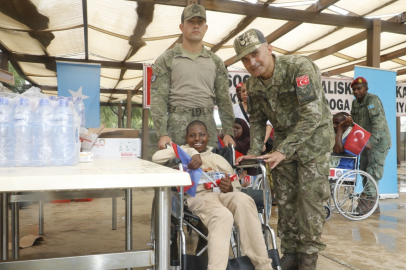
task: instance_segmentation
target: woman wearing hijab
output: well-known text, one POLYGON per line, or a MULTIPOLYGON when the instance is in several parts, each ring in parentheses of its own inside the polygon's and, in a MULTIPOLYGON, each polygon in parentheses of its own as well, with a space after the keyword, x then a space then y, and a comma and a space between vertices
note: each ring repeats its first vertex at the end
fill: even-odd
POLYGON ((238 118, 235 119, 234 128, 234 140, 236 144, 235 148, 236 150, 244 155, 247 153, 250 147, 250 131, 247 123, 244 119, 238 118))

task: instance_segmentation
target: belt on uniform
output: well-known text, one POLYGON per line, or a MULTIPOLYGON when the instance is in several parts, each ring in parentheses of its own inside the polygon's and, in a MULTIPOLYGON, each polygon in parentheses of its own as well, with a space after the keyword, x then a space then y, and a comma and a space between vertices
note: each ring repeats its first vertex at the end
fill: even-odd
POLYGON ((208 115, 212 114, 212 109, 204 108, 190 108, 180 107, 168 106, 168 112, 171 113, 187 113, 192 115, 193 116, 208 115))

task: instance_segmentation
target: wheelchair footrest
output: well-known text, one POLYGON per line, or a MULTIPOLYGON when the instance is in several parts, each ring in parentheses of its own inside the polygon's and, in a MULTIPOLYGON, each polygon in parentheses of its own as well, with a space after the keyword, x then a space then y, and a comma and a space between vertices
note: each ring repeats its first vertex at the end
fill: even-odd
MULTIPOLYGON (((208 262, 208 258, 206 257, 191 255, 184 254, 182 257, 182 270, 207 270, 208 262)), ((229 259, 228 264, 226 270, 256 270, 250 259, 246 256, 242 256, 237 258, 229 259)), ((268 257, 272 259, 272 267, 277 268, 277 266, 280 266, 280 261, 279 254, 277 249, 268 250, 268 257)))

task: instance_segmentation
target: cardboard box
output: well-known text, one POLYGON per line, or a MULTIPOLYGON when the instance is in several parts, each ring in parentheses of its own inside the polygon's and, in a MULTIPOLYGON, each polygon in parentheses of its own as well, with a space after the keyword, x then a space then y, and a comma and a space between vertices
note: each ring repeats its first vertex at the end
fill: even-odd
POLYGON ((141 139, 137 138, 130 138, 126 139, 126 138, 121 139, 117 138, 97 138, 90 152, 92 152, 95 158, 102 157, 141 157, 141 139))
POLYGON ((100 133, 99 136, 99 138, 139 138, 139 130, 132 129, 116 128, 103 128, 100 133))
POLYGON ((118 128, 105 128, 104 124, 97 128, 88 128, 90 129, 81 128, 80 133, 81 149, 84 151, 90 151, 97 138, 139 138, 139 130, 132 129, 118 128))

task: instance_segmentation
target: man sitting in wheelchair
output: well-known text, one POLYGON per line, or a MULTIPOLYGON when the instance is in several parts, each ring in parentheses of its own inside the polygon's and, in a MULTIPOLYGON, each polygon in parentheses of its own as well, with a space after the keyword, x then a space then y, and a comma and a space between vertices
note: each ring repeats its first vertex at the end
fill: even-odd
MULTIPOLYGON (((202 183, 204 177, 200 180, 195 198, 186 194, 188 207, 195 215, 199 216, 203 223, 208 229, 208 270, 225 270, 228 262, 230 238, 233 224, 235 222, 240 232, 240 238, 242 247, 245 253, 251 260, 256 270, 272 270, 271 261, 268 256, 263 236, 256 206, 252 198, 242 192, 238 192, 240 188, 239 181, 233 181, 227 176, 221 179, 219 186, 216 190, 210 189, 205 189, 202 183)), ((190 123, 186 130, 186 140, 187 144, 180 147, 191 156, 191 161, 189 165, 189 169, 196 169, 200 167, 205 171, 214 172, 222 172, 228 174, 234 174, 233 168, 224 158, 219 155, 212 153, 212 147, 208 147, 209 136, 206 126, 203 122, 197 120, 190 123)), ((162 164, 169 159, 176 158, 175 151, 171 148, 156 152, 152 158, 154 162, 162 164)))
MULTIPOLYGON (((344 149, 344 145, 347 137, 352 129, 351 125, 353 122, 349 114, 345 112, 339 112, 333 116, 333 122, 334 130, 336 135, 335 140, 335 144, 333 149, 333 153, 340 154, 347 154, 354 155, 344 149)), ((355 167, 355 159, 342 157, 331 156, 330 163, 330 168, 348 169, 353 170, 355 167)))

